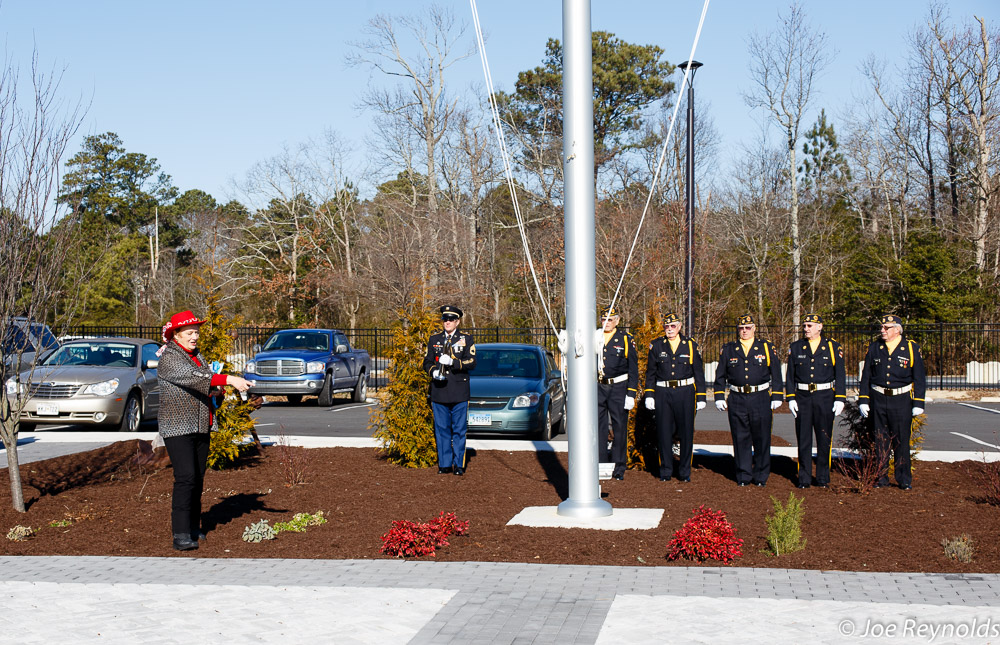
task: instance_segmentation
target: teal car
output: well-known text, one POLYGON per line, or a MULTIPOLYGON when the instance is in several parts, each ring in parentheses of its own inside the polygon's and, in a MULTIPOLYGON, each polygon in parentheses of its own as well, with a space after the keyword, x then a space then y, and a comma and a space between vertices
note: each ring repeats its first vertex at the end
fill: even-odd
POLYGON ((552 353, 540 346, 527 344, 488 343, 476 345, 476 368, 470 372, 471 396, 468 409, 468 429, 470 433, 490 433, 527 435, 547 441, 560 432, 565 416, 565 392, 559 370, 552 353))

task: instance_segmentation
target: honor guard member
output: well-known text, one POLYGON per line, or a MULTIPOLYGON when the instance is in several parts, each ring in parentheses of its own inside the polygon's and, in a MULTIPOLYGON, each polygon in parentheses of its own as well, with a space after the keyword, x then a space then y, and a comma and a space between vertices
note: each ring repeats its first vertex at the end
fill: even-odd
POLYGON ((812 465, 812 439, 815 432, 817 450, 816 467, 816 485, 825 488, 829 485, 832 454, 832 438, 834 418, 840 415, 844 407, 846 392, 846 377, 842 348, 835 340, 822 337, 823 322, 820 314, 808 313, 803 318, 804 338, 791 344, 786 371, 786 398, 795 422, 798 450, 798 488, 807 488, 811 485, 812 465))
POLYGON ((465 470, 465 455, 468 420, 468 404, 470 397, 469 373, 476 365, 476 349, 472 336, 457 330, 463 311, 458 307, 447 305, 440 308, 443 331, 433 335, 429 339, 423 367, 431 378, 430 394, 439 467, 438 474, 464 475, 465 470))
POLYGON ((624 478, 627 455, 627 426, 628 410, 634 408, 638 382, 638 367, 636 347, 632 335, 617 328, 620 317, 615 309, 607 307, 602 314, 603 333, 599 335, 597 348, 598 356, 598 445, 600 461, 606 463, 610 461, 615 464, 612 477, 620 481, 624 478), (609 425, 612 433, 612 443, 609 451, 607 440, 609 425))
POLYGON ((894 315, 884 315, 881 320, 881 340, 872 342, 868 348, 863 365, 858 397, 860 413, 865 417, 871 416, 877 436, 876 456, 881 470, 876 487, 888 486, 889 449, 895 458, 894 470, 897 483, 902 490, 910 490, 912 486, 910 455, 911 418, 923 414, 926 382, 925 368, 918 344, 902 335, 902 320, 894 315))
POLYGON ((726 343, 721 351, 714 388, 717 409, 727 410, 734 447, 737 486, 745 486, 751 483, 761 487, 765 486, 770 472, 770 453, 772 420, 772 411, 780 406, 783 400, 780 361, 772 345, 767 341, 756 339, 754 317, 748 314, 738 318, 739 340, 726 343), (729 390, 728 404, 724 397, 729 390))
POLYGON ((692 464, 694 423, 695 413, 706 406, 706 396, 703 361, 696 343, 691 338, 680 334, 681 322, 677 315, 671 312, 664 317, 663 322, 665 335, 654 340, 650 344, 646 371, 644 400, 646 409, 655 410, 660 460, 660 481, 669 481, 673 473, 673 436, 678 436, 680 451, 677 478, 683 482, 689 482, 692 464))

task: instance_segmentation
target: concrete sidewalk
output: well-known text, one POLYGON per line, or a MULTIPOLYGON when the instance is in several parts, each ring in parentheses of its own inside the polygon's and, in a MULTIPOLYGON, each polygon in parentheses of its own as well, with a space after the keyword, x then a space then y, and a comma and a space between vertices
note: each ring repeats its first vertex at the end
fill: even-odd
POLYGON ((846 643, 880 639, 902 642, 997 642, 1000 638, 1000 576, 993 574, 961 575, 824 572, 777 569, 570 566, 511 563, 447 563, 388 560, 338 561, 269 559, 231 560, 189 558, 0 557, 0 597, 6 610, 0 615, 0 632, 9 642, 140 643, 549 643, 846 643))

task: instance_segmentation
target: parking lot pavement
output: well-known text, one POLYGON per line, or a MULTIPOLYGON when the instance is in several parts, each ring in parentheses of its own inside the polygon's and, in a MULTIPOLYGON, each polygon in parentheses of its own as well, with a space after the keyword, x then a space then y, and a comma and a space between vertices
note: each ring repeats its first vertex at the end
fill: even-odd
POLYGON ((0 631, 21 643, 75 642, 84 643, 239 643, 284 641, 316 643, 662 643, 799 642, 838 643, 877 638, 873 633, 895 632, 900 642, 995 642, 1000 636, 1000 576, 993 574, 903 574, 699 567, 615 567, 476 562, 451 563, 393 560, 324 560, 59 557, 6 557, 0 557, 0 631))

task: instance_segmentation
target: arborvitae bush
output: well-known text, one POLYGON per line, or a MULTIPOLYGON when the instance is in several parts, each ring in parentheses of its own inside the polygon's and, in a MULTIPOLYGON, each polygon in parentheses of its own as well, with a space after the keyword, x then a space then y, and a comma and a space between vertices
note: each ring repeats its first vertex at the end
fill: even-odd
POLYGON ((805 549, 806 540, 801 537, 801 524, 805 511, 803 507, 804 499, 796 497, 791 491, 787 503, 784 507, 775 497, 771 497, 774 508, 774 514, 765 518, 768 531, 767 543, 773 555, 781 555, 805 549))
POLYGON ((428 401, 429 389, 429 378, 422 367, 429 336, 440 328, 438 316, 423 307, 416 307, 412 312, 400 312, 400 321, 393 326, 393 336, 388 356, 387 383, 381 403, 371 417, 369 428, 374 430, 374 437, 382 442, 382 452, 389 462, 407 467, 427 467, 437 463, 432 411, 428 401))

